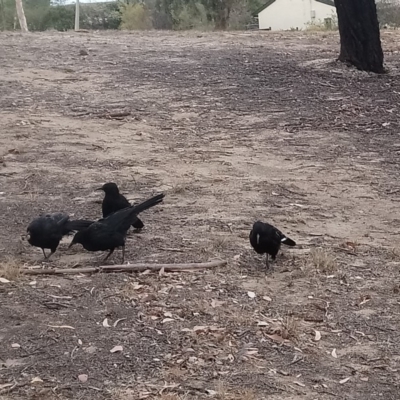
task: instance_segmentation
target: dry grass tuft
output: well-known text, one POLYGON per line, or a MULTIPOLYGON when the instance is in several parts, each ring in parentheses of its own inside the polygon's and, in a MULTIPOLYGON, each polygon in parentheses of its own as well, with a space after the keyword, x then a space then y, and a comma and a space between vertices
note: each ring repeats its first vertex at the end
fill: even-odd
POLYGON ((400 259, 400 248, 395 248, 391 249, 391 250, 389 254, 391 259, 396 261, 400 259))
POLYGON ((220 400, 256 400, 257 398, 256 393, 251 389, 244 389, 237 391, 229 391, 227 386, 223 381, 219 381, 216 385, 215 390, 217 393, 217 399, 220 400))
POLYGON ((186 185, 182 184, 176 184, 171 187, 172 188, 168 191, 170 195, 171 194, 184 194, 188 191, 188 187, 186 185))
POLYGON ((221 251, 227 248, 229 242, 227 236, 215 236, 212 240, 212 249, 216 251, 221 251))
POLYGON ((17 260, 10 257, 7 258, 0 262, 0 277, 2 277, 11 281, 15 281, 19 279, 21 275, 21 268, 20 264, 17 260))
POLYGON ((289 317, 284 318, 282 324, 282 325, 284 329, 282 335, 283 338, 287 339, 296 338, 298 337, 300 332, 299 331, 300 326, 298 320, 292 316, 287 316, 289 317))
POLYGON ((338 270, 338 265, 335 257, 332 253, 328 252, 321 248, 311 249, 310 256, 311 262, 314 267, 320 272, 325 273, 332 273, 338 270))
POLYGON ((130 301, 133 300, 137 301, 141 299, 146 296, 150 290, 150 289, 147 285, 143 285, 142 283, 131 281, 132 282, 128 282, 120 289, 119 293, 123 299, 130 301))

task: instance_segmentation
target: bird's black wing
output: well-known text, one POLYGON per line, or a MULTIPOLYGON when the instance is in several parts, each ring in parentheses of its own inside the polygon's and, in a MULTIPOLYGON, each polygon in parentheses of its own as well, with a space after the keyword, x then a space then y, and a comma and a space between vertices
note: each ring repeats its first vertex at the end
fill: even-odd
POLYGON ((104 219, 96 222, 89 226, 86 230, 82 231, 84 238, 81 242, 85 249, 89 251, 104 251, 116 248, 124 245, 125 241, 125 235, 122 233, 117 231, 108 225, 103 223, 104 219))
POLYGON ((270 225, 275 231, 275 233, 279 238, 281 242, 282 243, 289 246, 296 246, 296 242, 291 239, 285 235, 279 230, 271 225, 270 225))

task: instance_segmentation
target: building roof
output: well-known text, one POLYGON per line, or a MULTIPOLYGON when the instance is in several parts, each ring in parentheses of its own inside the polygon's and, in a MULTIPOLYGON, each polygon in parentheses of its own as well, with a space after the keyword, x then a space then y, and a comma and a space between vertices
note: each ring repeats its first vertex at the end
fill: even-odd
MULTIPOLYGON (((267 8, 277 0, 267 0, 267 2, 254 12, 254 16, 258 14, 267 8)), ((334 0, 314 0, 317 2, 325 4, 330 6, 335 7, 335 5, 334 0)))

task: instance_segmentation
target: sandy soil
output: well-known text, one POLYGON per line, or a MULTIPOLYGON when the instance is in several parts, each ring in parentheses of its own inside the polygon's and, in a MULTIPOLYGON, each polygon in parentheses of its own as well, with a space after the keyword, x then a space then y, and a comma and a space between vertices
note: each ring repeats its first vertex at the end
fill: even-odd
MULTIPOLYGON (((40 249, 32 248, 21 238, 30 220, 44 211, 66 211, 78 217, 99 218, 101 194, 93 189, 107 181, 116 181, 129 199, 136 202, 162 190, 168 195, 163 205, 143 214, 145 230, 129 236, 126 259, 130 262, 199 262, 217 258, 228 259, 228 267, 193 273, 110 274, 26 277, 0 285, 0 399, 8 399, 230 399, 399 399, 399 275, 399 106, 400 102, 399 57, 400 35, 386 30, 382 35, 389 75, 377 76, 353 70, 334 62, 339 46, 338 34, 314 33, 88 33, 0 34, 0 127, 1 137, 0 170, 0 257, 2 268, 12 265, 59 267, 97 265, 100 255, 86 253, 79 245, 67 251, 68 237, 50 262, 43 263, 40 249), (249 247, 248 234, 255 219, 268 220, 298 242, 298 247, 283 250, 272 272, 266 273, 263 260, 249 247), (115 346, 122 346, 122 351, 110 352, 115 346)), ((121 254, 117 251, 110 263, 119 263, 121 254)))

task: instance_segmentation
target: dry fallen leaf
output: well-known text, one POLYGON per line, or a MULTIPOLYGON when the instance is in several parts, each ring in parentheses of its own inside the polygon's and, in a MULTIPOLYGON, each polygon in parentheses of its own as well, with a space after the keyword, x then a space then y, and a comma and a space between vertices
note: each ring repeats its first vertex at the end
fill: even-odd
POLYGON ((198 332, 209 330, 207 329, 210 327, 206 326, 195 326, 192 331, 197 333, 198 332))
POLYGON ((254 293, 255 292, 249 291, 247 293, 250 298, 252 298, 252 299, 256 297, 256 294, 254 293))
POLYGON ((270 302, 273 300, 268 296, 263 296, 263 299, 270 302))
POLYGON ((165 269, 166 268, 162 267, 159 272, 159 276, 161 276, 165 275, 165 269))
POLYGON ((86 352, 90 354, 94 353, 95 351, 96 353, 97 348, 94 346, 90 346, 84 349, 85 351, 86 352))
POLYGON ((213 299, 211 302, 211 306, 214 308, 222 306, 222 305, 226 303, 223 301, 218 301, 220 300, 213 299))
POLYGON ((271 334, 273 335, 265 335, 272 340, 277 342, 279 343, 283 343, 285 340, 280 336, 276 334, 271 334))
POLYGON ((7 279, 0 277, 0 282, 3 283, 9 283, 11 282, 7 279))
POLYGON ((267 323, 269 322, 264 321, 258 321, 257 325, 263 327, 270 325, 267 323))
POLYGON ((114 347, 109 351, 112 353, 118 352, 122 352, 123 351, 123 347, 119 345, 118 345, 114 347))
POLYGON ((78 377, 79 381, 81 381, 83 383, 87 382, 88 378, 88 375, 86 374, 80 374, 78 377))
POLYGON ((43 381, 42 379, 38 377, 34 377, 31 381, 31 383, 42 383, 43 381))
POLYGON ((11 347, 14 348, 20 348, 21 347, 20 344, 16 343, 11 344, 11 347))
POLYGON ((75 328, 71 326, 65 325, 57 326, 51 325, 47 325, 47 326, 52 328, 67 329, 75 330, 75 328))
POLYGON ((113 327, 117 327, 118 323, 123 321, 127 319, 128 318, 122 318, 117 320, 116 320, 113 325, 113 327))
POLYGON ((336 349, 333 349, 331 355, 333 356, 331 357, 338 358, 336 351, 336 349))
POLYGON ((315 330, 315 334, 314 341, 319 341, 321 339, 321 335, 320 331, 315 330))
POLYGON ((172 313, 170 312, 165 312, 164 315, 166 317, 172 318, 172 313))
POLYGON ((7 383, 3 384, 0 384, 0 390, 8 387, 13 386, 13 383, 7 383))
POLYGON ((352 378, 350 377, 346 377, 348 378, 345 378, 339 381, 340 384, 343 384, 347 382, 352 378))
POLYGON ((163 324, 169 322, 174 321, 174 319, 172 318, 166 318, 165 319, 164 318, 162 322, 163 324))
POLYGON ((108 320, 109 319, 105 318, 102 323, 103 327, 110 327, 109 323, 108 325, 108 320))
POLYGON ((303 387, 307 386, 306 385, 298 381, 293 381, 293 383, 299 386, 303 387))

